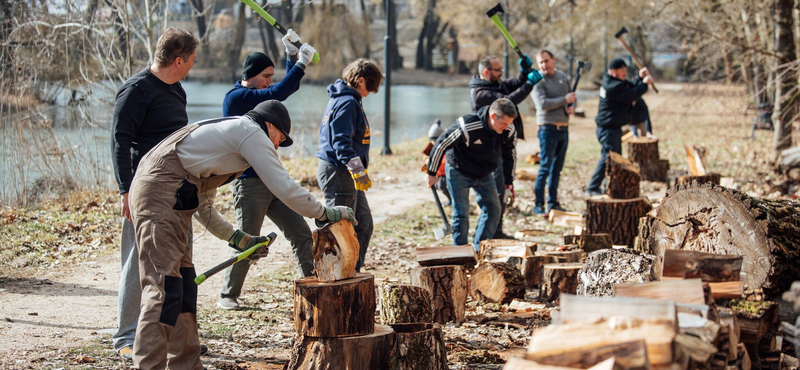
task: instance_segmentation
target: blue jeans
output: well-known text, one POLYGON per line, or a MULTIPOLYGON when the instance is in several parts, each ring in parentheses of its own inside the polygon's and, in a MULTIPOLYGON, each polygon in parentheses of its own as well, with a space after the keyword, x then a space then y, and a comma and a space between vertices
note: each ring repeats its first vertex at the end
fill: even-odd
POLYGON ((652 129, 651 124, 648 107, 642 98, 639 98, 636 103, 633 107, 632 112, 632 125, 631 129, 635 137, 638 137, 640 134, 644 136, 648 133, 652 133, 652 129), (640 133, 641 129, 645 132, 640 133))
POLYGON ((477 202, 481 209, 481 212, 473 239, 473 247, 477 252, 481 240, 489 239, 493 236, 500 217, 500 204, 494 180, 490 174, 480 179, 473 179, 462 174, 447 163, 446 168, 448 190, 451 195, 453 211, 453 239, 454 245, 464 245, 468 243, 469 221, 469 189, 473 188, 476 193, 477 202))
POLYGON ((605 163, 609 152, 613 151, 621 154, 622 143, 621 142, 622 132, 621 128, 607 128, 597 127, 596 132, 597 137, 601 145, 601 155, 589 184, 586 189, 588 191, 595 191, 600 192, 605 175, 606 164, 605 163))
POLYGON ((559 205, 558 200, 558 188, 560 177, 560 173, 563 167, 567 150, 569 137, 567 128, 560 130, 554 125, 543 124, 538 127, 538 136, 540 148, 540 168, 535 183, 535 200, 536 204, 545 204, 544 196, 545 186, 549 183, 547 203, 548 209, 559 205))

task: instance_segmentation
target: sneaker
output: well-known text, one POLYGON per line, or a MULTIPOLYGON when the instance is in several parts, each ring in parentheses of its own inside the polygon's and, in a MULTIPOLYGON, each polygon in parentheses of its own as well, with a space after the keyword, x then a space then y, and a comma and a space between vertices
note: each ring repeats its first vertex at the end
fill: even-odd
POLYGON ((561 204, 555 204, 557 205, 550 207, 548 210, 548 214, 550 210, 554 210, 563 212, 567 212, 566 209, 563 208, 559 205, 561 204))
POLYGON ((533 211, 534 215, 539 216, 547 216, 548 214, 549 213, 545 212, 544 207, 542 204, 536 204, 534 207, 533 211))
POLYGON ((586 197, 601 196, 604 194, 598 190, 593 190, 587 189, 585 192, 586 197))
POLYGON ((227 310, 236 310, 240 309, 239 303, 238 302, 236 298, 229 298, 223 297, 221 298, 220 298, 217 304, 220 308, 227 310))
POLYGON ((504 239, 515 240, 515 238, 514 237, 504 233, 505 232, 499 231, 498 233, 497 231, 493 237, 493 239, 504 239))
POLYGON ((202 344, 201 343, 200 350, 200 355, 206 355, 208 352, 208 347, 206 345, 202 344))
POLYGON ((118 351, 119 355, 124 359, 130 361, 132 361, 132 346, 129 345, 124 347, 119 350, 118 351))

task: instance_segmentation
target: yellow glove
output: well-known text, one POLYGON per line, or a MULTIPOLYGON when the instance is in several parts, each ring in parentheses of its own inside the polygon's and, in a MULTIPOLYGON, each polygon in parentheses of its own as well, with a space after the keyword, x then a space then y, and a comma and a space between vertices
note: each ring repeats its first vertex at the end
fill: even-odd
POLYGON ((347 167, 350 172, 355 184, 355 189, 359 191, 365 191, 371 188, 372 183, 368 175, 367 169, 363 165, 360 157, 354 157, 347 163, 347 167))

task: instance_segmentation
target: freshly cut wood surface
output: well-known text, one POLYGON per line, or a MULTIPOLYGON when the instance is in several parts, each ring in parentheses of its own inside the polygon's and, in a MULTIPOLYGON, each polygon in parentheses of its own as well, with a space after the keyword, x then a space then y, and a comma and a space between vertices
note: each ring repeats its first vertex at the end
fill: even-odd
POLYGON ((485 261, 510 257, 525 257, 533 255, 536 250, 536 243, 522 240, 498 239, 487 239, 480 242, 478 254, 479 261, 485 261))
POLYGON ((585 255, 584 251, 582 249, 564 250, 539 250, 535 252, 535 255, 550 256, 555 258, 557 263, 576 263, 581 261, 585 255))
POLYGON ((702 305, 706 303, 702 282, 700 279, 689 279, 685 280, 659 281, 637 284, 614 284, 614 295, 616 296, 649 298, 654 299, 663 299, 692 304, 702 305))
POLYGON ((470 293, 473 298, 477 300, 498 303, 509 303, 515 298, 523 298, 525 294, 525 282, 521 274, 517 268, 508 263, 504 263, 484 262, 477 267, 472 274, 470 281, 470 293))
POLYGON ((705 282, 718 282, 737 281, 740 279, 743 257, 739 255, 726 255, 688 250, 669 249, 664 251, 664 255, 662 272, 662 276, 670 277, 691 278, 699 278, 705 282))
POLYGON ((530 288, 539 287, 541 283, 543 266, 547 264, 558 262, 556 256, 546 255, 540 255, 536 255, 522 258, 519 265, 521 273, 525 282, 526 287, 530 288))
POLYGON ((582 322, 589 322, 616 317, 628 318, 645 321, 655 320, 661 322, 670 322, 676 330, 678 326, 677 311, 676 306, 673 302, 662 300, 643 298, 619 297, 603 297, 579 296, 568 294, 563 294, 560 301, 560 313, 556 319, 554 315, 554 324, 566 324, 582 322))
POLYGON ((314 337, 342 337, 372 334, 374 327, 374 320, 376 305, 374 281, 373 275, 366 273, 360 273, 353 278, 331 282, 321 282, 315 276, 294 280, 294 321, 296 334, 314 337))
MULTIPOLYGON (((511 357, 504 366, 502 370, 577 370, 582 368, 562 366, 548 365, 542 364, 524 357, 511 357)), ((588 370, 624 370, 629 368, 622 366, 615 357, 610 357, 605 360, 600 362, 595 365, 588 368, 588 370)), ((635 347, 634 351, 645 350, 643 341, 623 349, 623 345, 617 347, 618 352, 622 353, 629 352, 628 348, 635 347)), ((646 353, 644 353, 644 360, 636 360, 643 364, 647 364, 646 353)), ((596 355, 595 358, 601 358, 607 355, 596 355)), ((592 362, 587 355, 585 362, 592 362)), ((643 354, 634 354, 640 358, 643 354)))
POLYGON ((710 173, 705 175, 699 176, 691 176, 683 175, 676 178, 675 187, 686 187, 692 185, 696 183, 700 185, 708 183, 719 185, 721 181, 721 175, 716 173, 710 173))
POLYGON ((564 244, 569 245, 574 244, 583 249, 585 253, 590 253, 598 250, 611 248, 613 241, 610 233, 600 233, 598 234, 564 235, 564 244))
POLYGON ((689 146, 687 145, 684 147, 687 160, 689 171, 691 176, 702 176, 707 174, 706 166, 704 156, 705 149, 695 146, 689 146))
POLYGON ((722 299, 739 298, 743 296, 744 292, 744 281, 730 281, 726 282, 716 282, 708 283, 712 294, 715 299, 722 299))
POLYGON ((615 152, 609 152, 606 161, 606 171, 605 175, 607 180, 606 190, 606 194, 613 199, 629 199, 638 198, 640 193, 639 189, 639 185, 641 178, 639 171, 632 163, 621 155, 615 152))
POLYGON ((328 370, 332 369, 351 370, 377 370, 387 368, 392 345, 394 341, 395 333, 391 327, 382 325, 375 325, 375 331, 368 335, 334 338, 324 338, 296 335, 286 369, 293 370, 328 370))
POLYGON ((559 300, 561 294, 576 294, 578 283, 578 274, 582 266, 582 263, 557 263, 555 264, 548 264, 543 266, 542 278, 539 299, 552 303, 559 300))
POLYGON ((395 332, 395 340, 392 349, 388 369, 393 370, 415 370, 419 369, 442 370, 448 370, 447 351, 444 341, 444 336, 440 326, 428 323, 424 324, 419 323, 415 324, 403 324, 391 325, 395 332))
POLYGON ((678 334, 675 339, 676 345, 694 361, 705 366, 711 361, 711 357, 718 351, 717 347, 698 338, 690 335, 682 334, 678 334))
POLYGON ((312 233, 314 262, 315 269, 314 274, 320 281, 329 282, 350 278, 356 275, 355 267, 358 261, 360 248, 359 243, 351 222, 347 220, 343 220, 332 224, 329 224, 321 228, 316 230, 312 233))
POLYGON ((622 245, 633 246, 635 239, 639 232, 639 219, 647 214, 653 208, 646 198, 642 198, 619 200, 621 199, 587 199, 586 233, 591 234, 607 233, 611 234, 614 245, 622 245))
POLYGON ((473 267, 477 262, 477 256, 472 245, 464 245, 460 246, 447 246, 419 247, 416 249, 417 257, 417 262, 422 266, 457 265, 463 265, 469 267, 473 267))
POLYGON ((468 290, 468 281, 465 268, 459 265, 449 265, 445 266, 416 267, 411 273, 411 284, 427 289, 431 295, 432 308, 433 312, 433 322, 443 324, 451 321, 453 322, 460 323, 464 321, 467 294, 468 290))
POLYGON ((378 285, 378 306, 381 324, 388 325, 404 323, 431 323, 433 313, 430 292, 425 288, 409 285, 385 283, 378 285))
POLYGON ((570 212, 560 211, 553 209, 548 214, 548 221, 557 226, 583 226, 584 222, 583 215, 577 212, 570 212))

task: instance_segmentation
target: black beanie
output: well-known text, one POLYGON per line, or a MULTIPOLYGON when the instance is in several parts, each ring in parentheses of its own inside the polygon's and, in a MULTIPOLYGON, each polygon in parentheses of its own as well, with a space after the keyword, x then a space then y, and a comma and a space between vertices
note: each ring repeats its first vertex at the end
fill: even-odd
POLYGON ((248 55, 245 60, 242 73, 242 80, 246 80, 261 73, 265 69, 274 65, 271 59, 266 55, 260 52, 256 52, 248 55))
POLYGON ((289 147, 293 142, 289 135, 291 128, 291 119, 285 106, 277 100, 269 100, 258 104, 252 111, 248 112, 248 116, 252 113, 256 114, 262 121, 271 123, 274 126, 285 136, 285 141, 284 141, 278 145, 282 147, 289 147))
POLYGON ((609 71, 610 70, 617 69, 625 67, 627 67, 627 65, 623 59, 619 58, 614 58, 616 59, 611 60, 608 66, 609 71))

